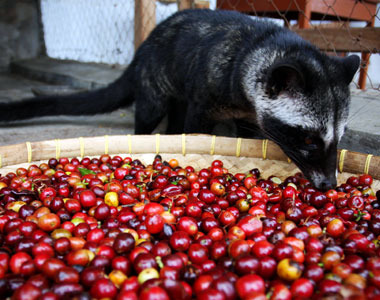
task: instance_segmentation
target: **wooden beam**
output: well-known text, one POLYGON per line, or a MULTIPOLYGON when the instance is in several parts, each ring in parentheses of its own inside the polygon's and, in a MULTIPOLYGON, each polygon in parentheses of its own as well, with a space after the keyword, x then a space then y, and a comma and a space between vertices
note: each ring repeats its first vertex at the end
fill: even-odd
POLYGON ((179 10, 194 8, 199 9, 209 8, 210 7, 210 3, 209 0, 156 0, 164 4, 168 4, 177 3, 178 5, 179 10))
POLYGON ((380 53, 380 28, 366 27, 364 28, 321 28, 299 29, 292 30, 322 50, 326 51, 349 52, 379 53, 380 53))
POLYGON ((156 0, 135 0, 135 4, 134 33, 134 41, 135 51, 139 47, 141 43, 145 40, 156 25, 156 0))
POLYGON ((194 8, 194 0, 179 0, 177 1, 178 3, 178 9, 181 10, 187 9, 194 8))
POLYGON ((312 13, 318 13, 323 15, 338 16, 341 20, 347 19, 353 21, 364 21, 369 22, 373 19, 376 14, 377 1, 367 0, 353 1, 355 0, 322 0, 324 1, 316 0, 312 1, 308 0, 310 3, 312 13))
POLYGON ((210 4, 209 0, 195 0, 194 7, 194 8, 199 9, 208 9, 210 8, 210 4))

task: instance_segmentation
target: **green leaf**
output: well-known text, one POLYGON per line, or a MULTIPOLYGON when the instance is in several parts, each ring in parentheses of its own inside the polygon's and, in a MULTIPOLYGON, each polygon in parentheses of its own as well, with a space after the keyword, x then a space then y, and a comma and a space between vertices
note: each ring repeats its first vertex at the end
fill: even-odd
POLYGON ((357 222, 360 221, 363 216, 365 216, 365 213, 364 213, 360 211, 358 213, 354 214, 354 217, 356 217, 355 221, 357 222))
POLYGON ((144 192, 143 191, 143 187, 144 189, 145 184, 141 183, 143 184, 137 184, 136 187, 139 188, 140 193, 144 192))
POLYGON ((83 176, 90 174, 94 174, 95 176, 96 172, 93 171, 85 168, 78 168, 79 171, 82 177, 83 176))

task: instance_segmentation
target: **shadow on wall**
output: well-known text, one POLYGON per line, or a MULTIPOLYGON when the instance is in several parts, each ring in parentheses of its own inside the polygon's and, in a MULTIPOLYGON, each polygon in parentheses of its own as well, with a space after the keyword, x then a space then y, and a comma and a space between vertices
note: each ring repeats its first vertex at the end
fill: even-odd
POLYGON ((0 71, 5 71, 8 67, 11 61, 17 59, 24 59, 37 56, 41 51, 41 43, 38 18, 37 1, 0 0, 0 71))

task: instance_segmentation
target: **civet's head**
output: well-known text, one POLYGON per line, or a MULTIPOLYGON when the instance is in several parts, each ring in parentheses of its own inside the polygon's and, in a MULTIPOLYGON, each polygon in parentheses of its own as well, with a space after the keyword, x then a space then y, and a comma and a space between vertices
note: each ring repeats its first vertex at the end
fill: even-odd
POLYGON ((270 139, 277 143, 289 157, 312 182, 317 188, 324 190, 330 189, 336 185, 336 171, 337 145, 345 130, 349 110, 350 96, 349 85, 359 67, 360 61, 359 56, 349 56, 345 58, 329 57, 312 49, 310 54, 307 50, 303 53, 280 55, 273 59, 258 61, 256 66, 247 71, 243 85, 248 98, 252 103, 256 112, 257 122, 263 133, 270 139))

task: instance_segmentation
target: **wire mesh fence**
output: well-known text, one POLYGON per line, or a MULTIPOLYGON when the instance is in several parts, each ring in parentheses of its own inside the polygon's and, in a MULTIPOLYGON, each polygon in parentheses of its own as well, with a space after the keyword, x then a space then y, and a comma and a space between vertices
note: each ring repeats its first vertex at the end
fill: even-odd
POLYGON ((378 42, 380 39, 380 31, 369 29, 380 26, 379 9, 378 0, 261 0, 217 0, 217 9, 225 9, 234 10, 246 13, 256 17, 264 17, 276 19, 281 21, 283 25, 295 31, 322 49, 333 55, 345 55, 349 53, 356 53, 361 54, 362 60, 361 68, 356 77, 355 83, 357 87, 365 88, 367 83, 367 88, 380 90, 380 76, 378 72, 380 65, 380 47, 378 42))
POLYGON ((100 0, 68 0, 64 1, 56 0, 41 0, 41 11, 44 34, 47 55, 54 58, 75 60, 83 62, 91 62, 113 64, 124 64, 128 63, 128 58, 134 51, 133 44, 134 12, 133 1, 108 0, 106 6, 104 1, 100 0))
MULTIPOLYGON (((134 44, 135 30, 135 0, 110 0, 106 1, 100 0, 41 0, 41 11, 45 43, 46 47, 47 55, 53 58, 74 60, 84 62, 89 62, 124 65, 128 64, 133 56, 135 48, 134 44)), ((154 10, 142 6, 141 10, 144 16, 144 20, 138 20, 141 27, 152 27, 157 23, 163 20, 178 10, 177 3, 170 1, 156 2, 154 10)), ((148 5, 148 1, 141 1, 142 4, 148 5)))
POLYGON ((41 4, 42 19, 47 55, 54 58, 75 60, 80 61, 122 65, 126 65, 130 62, 137 47, 147 36, 154 26, 180 9, 191 7, 203 8, 236 10, 250 15, 254 17, 270 18, 296 32, 316 45, 322 50, 332 55, 345 55, 349 53, 358 53, 362 58, 361 68, 355 79, 355 85, 359 88, 364 88, 380 90, 380 75, 378 71, 380 67, 380 23, 379 0, 107 0, 40 0, 41 4))

